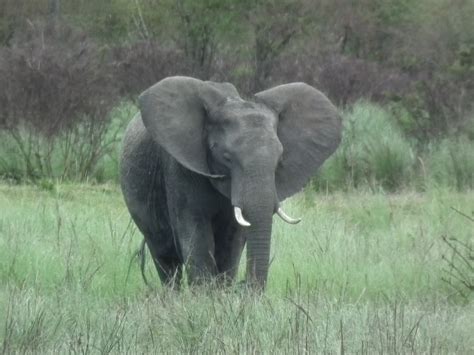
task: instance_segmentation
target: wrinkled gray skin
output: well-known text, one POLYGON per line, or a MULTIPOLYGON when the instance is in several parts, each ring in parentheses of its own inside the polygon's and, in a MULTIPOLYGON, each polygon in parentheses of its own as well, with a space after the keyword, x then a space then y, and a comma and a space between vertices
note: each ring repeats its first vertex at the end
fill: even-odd
POLYGON ((227 282, 235 278, 243 247, 247 242, 247 282, 257 288, 264 288, 267 279, 273 215, 282 200, 301 190, 317 169, 337 148, 341 135, 341 121, 336 109, 322 93, 303 83, 282 85, 256 94, 250 101, 243 100, 231 84, 208 82, 186 77, 170 77, 161 81, 142 93, 139 99, 140 111, 129 124, 124 138, 121 162, 121 185, 126 203, 133 219, 144 236, 162 283, 179 285, 184 264, 190 283, 198 283, 216 276, 227 282), (235 221, 234 207, 241 207, 244 219, 252 225, 244 228, 235 221))

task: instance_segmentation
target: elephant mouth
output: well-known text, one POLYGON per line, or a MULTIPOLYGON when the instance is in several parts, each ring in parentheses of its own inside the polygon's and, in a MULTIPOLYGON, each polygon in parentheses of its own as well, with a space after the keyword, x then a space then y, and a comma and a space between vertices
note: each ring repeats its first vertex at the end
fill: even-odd
MULTIPOLYGON (((300 218, 294 218, 287 215, 282 208, 278 206, 276 210, 277 215, 286 223, 294 225, 299 223, 302 219, 300 218)), ((243 216, 242 210, 240 207, 234 206, 234 215, 237 222, 243 227, 250 227, 251 223, 246 220, 243 216)))

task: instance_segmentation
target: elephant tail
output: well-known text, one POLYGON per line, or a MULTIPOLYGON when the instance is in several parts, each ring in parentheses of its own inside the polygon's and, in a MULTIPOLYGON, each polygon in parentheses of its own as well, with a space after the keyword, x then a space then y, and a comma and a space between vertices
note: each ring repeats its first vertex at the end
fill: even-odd
POLYGON ((145 251, 146 243, 144 238, 141 243, 139 248, 134 252, 130 261, 127 273, 126 281, 127 283, 130 272, 131 266, 135 259, 140 263, 140 271, 145 285, 149 287, 150 285, 145 274, 146 254, 146 249, 145 251))

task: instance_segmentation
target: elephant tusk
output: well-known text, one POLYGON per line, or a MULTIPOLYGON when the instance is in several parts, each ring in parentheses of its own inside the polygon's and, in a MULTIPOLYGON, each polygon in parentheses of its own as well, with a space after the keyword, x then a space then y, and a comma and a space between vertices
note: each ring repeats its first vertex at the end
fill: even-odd
POLYGON ((301 218, 293 219, 295 218, 290 217, 283 211, 281 207, 279 207, 277 211, 278 216, 284 221, 290 224, 298 224, 301 220, 301 218))
POLYGON ((234 213, 236 220, 240 225, 244 227, 248 227, 252 225, 247 221, 243 217, 241 208, 237 207, 234 207, 234 213))

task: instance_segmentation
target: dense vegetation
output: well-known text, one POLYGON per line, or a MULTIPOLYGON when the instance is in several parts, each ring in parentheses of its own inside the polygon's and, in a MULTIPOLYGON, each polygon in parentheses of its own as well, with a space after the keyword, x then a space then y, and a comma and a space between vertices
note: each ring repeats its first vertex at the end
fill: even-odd
POLYGON ((472 151, 474 136, 474 2, 442 0, 366 0, 354 2, 327 0, 205 0, 201 1, 109 0, 105 1, 41 0, 4 0, 0 5, 0 175, 17 181, 51 179, 98 180, 115 179, 112 169, 121 132, 134 109, 128 100, 134 100, 140 91, 166 76, 180 74, 206 79, 231 81, 244 96, 276 84, 301 80, 320 88, 346 113, 344 146, 313 186, 334 189, 345 189, 362 185, 394 191, 408 186, 423 189, 430 183, 448 185, 458 189, 472 188, 474 184, 472 151), (125 108, 129 108, 130 116, 117 118, 125 108))
POLYGON ((287 211, 304 219, 294 227, 275 219, 269 282, 265 295, 255 295, 238 285, 228 290, 186 288, 179 293, 161 288, 149 257, 145 271, 152 287, 148 288, 141 280, 138 263, 132 261, 141 240, 138 231, 131 223, 117 186, 113 184, 96 186, 59 184, 51 187, 0 185, 0 353, 343 353, 473 353, 474 309, 469 287, 473 288, 472 272, 459 254, 472 239, 473 222, 458 212, 471 213, 474 194, 432 189, 424 194, 410 193, 388 195, 362 192, 325 194, 309 192, 284 203, 287 211))
MULTIPOLYGON (((310 186, 319 191, 333 191, 338 190, 351 191, 359 188, 392 192, 407 190, 425 191, 433 187, 449 187, 459 191, 474 188, 474 142, 463 135, 440 139, 419 147, 414 140, 407 139, 396 122, 391 112, 379 105, 365 101, 361 101, 343 111, 345 127, 342 143, 336 154, 327 161, 310 186)), ((4 153, 0 158, 0 173, 5 179, 16 183, 24 180, 26 173, 30 180, 42 186, 54 185, 55 180, 85 179, 91 182, 103 183, 109 181, 117 182, 121 138, 128 122, 138 110, 132 103, 126 102, 118 106, 112 111, 104 129, 84 131, 81 125, 71 132, 64 132, 48 139, 23 131, 17 136, 10 135, 6 132, 0 133, 0 148, 4 153), (85 165, 93 157, 97 158, 93 165, 85 165), (35 173, 28 176, 28 170, 35 173)), ((94 128, 101 123, 93 121, 86 128, 94 128)))

